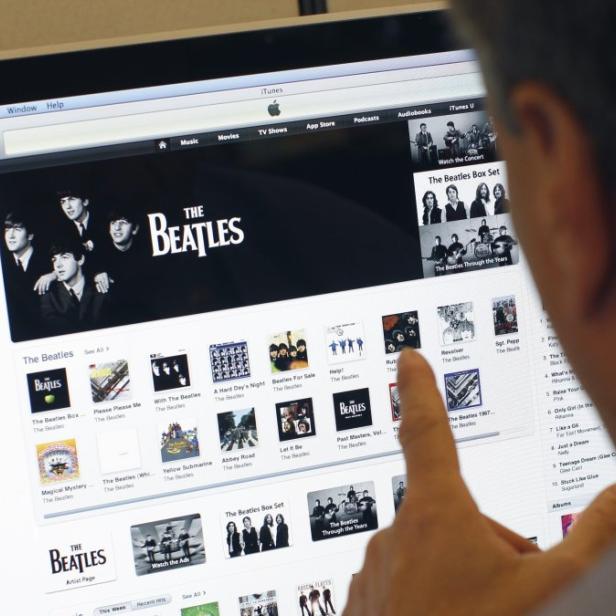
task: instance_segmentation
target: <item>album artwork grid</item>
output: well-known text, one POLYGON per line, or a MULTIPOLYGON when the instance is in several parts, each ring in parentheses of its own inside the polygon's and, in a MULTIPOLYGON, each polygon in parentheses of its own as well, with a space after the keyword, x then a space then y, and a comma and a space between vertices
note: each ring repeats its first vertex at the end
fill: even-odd
MULTIPOLYGON (((332 392, 330 410, 316 408, 312 397, 299 397, 272 402, 270 409, 245 406, 215 412, 218 437, 217 447, 222 455, 256 450, 261 443, 259 426, 264 422, 275 422, 280 443, 292 442, 316 436, 319 432, 319 414, 333 411, 336 431, 340 433, 372 426, 374 421, 370 389, 361 387, 332 392)), ((165 464, 201 457, 204 446, 199 417, 183 413, 158 422, 160 462, 165 464)), ((80 480, 79 444, 75 437, 38 443, 36 452, 40 483, 46 485, 80 480)), ((130 408, 131 368, 126 358, 89 364, 88 369, 92 403, 96 406, 109 402, 121 401, 119 408, 130 408)), ((28 373, 26 378, 33 420, 47 412, 71 409, 69 380, 66 367, 28 373)), ((140 467, 140 447, 137 429, 127 428, 97 435, 101 471, 106 475, 140 467)), ((438 341, 442 348, 473 342, 476 336, 475 304, 467 301, 435 307, 438 341)), ((343 354, 348 362, 361 361, 369 350, 362 323, 351 322, 325 328, 320 350, 333 366, 339 364, 343 354), (335 341, 336 354, 332 349, 335 341)), ((308 368, 309 335, 304 329, 275 334, 263 342, 263 353, 268 351, 272 375, 284 370, 308 368)), ((187 350, 179 349, 170 353, 153 353, 149 358, 153 393, 188 389, 191 384, 191 364, 187 350)), ((453 412, 484 406, 480 368, 444 372, 442 382, 448 411, 453 412)), ((422 337, 419 311, 413 310, 382 316, 381 322, 384 356, 398 353, 406 347, 420 350, 422 337)), ((250 373, 250 349, 247 340, 210 345, 209 352, 213 386, 220 384, 220 356, 230 359, 222 373, 228 381, 247 377, 246 372, 250 373)), ((515 295, 495 297, 491 303, 494 339, 519 332, 515 295)), ((401 419, 400 397, 396 383, 388 383, 389 413, 393 423, 401 419)), ((212 434, 207 434, 206 449, 211 450, 212 434)), ((239 531, 245 522, 239 519, 234 521, 239 531)))
MULTIPOLYGON (((189 267, 194 268, 207 259, 208 275, 215 276, 210 253, 234 260, 247 239, 251 233, 242 217, 227 213, 227 217, 209 221, 204 206, 149 213, 126 197, 99 195, 93 187, 105 183, 96 169, 81 177, 73 168, 47 174, 36 200, 44 200, 49 225, 40 222, 27 198, 29 187, 16 181, 8 208, 2 208, 4 239, 1 255, 12 338, 15 342, 243 306, 223 288, 216 288, 214 293, 194 293, 202 305, 169 299, 188 290, 180 287, 168 256, 196 253, 189 267), (161 289, 156 302, 148 295, 152 286, 161 289), (184 224, 171 227, 171 220, 179 216, 184 224)), ((470 102, 445 115, 417 116, 403 125, 407 126, 420 246, 414 273, 405 280, 514 265, 519 261, 518 243, 511 223, 506 170, 497 153, 498 137, 490 119, 478 102, 470 102)), ((242 379, 251 377, 250 363, 240 341, 209 348, 214 380, 242 379)), ((284 332, 271 338, 272 372, 304 368, 309 361, 304 337, 288 339, 284 332)), ((331 361, 362 357, 364 335, 351 324, 342 324, 327 334, 331 361)), ((257 303, 276 301, 302 296, 278 286, 267 290, 257 303)), ((332 288, 315 289, 309 294, 348 290, 342 274, 332 288)), ((160 391, 178 376, 161 372, 160 391)), ((269 285, 267 272, 262 281, 251 281, 258 289, 269 285)), ((359 253, 349 252, 349 262, 360 262, 359 253)), ((336 244, 334 236, 323 243, 336 244)), ((187 273, 186 280, 196 279, 187 273)))

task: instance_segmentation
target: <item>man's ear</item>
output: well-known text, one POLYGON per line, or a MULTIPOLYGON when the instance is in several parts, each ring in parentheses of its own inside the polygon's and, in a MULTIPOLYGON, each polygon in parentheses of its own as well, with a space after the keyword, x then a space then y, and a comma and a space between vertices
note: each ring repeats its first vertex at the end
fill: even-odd
POLYGON ((135 236, 136 236, 138 232, 140 227, 139 224, 135 224, 132 231, 132 235, 135 236))
POLYGON ((31 233, 27 235, 27 238, 29 242, 32 242, 34 238, 34 234, 32 233, 31 233))
POLYGON ((82 268, 85 262, 85 257, 83 254, 77 261, 78 265, 82 268))
POLYGON ((535 172, 529 180, 539 183, 535 212, 523 211, 524 225, 538 224, 538 239, 542 236, 545 255, 534 253, 534 259, 547 259, 551 269, 558 277, 560 302, 565 302, 570 317, 585 317, 599 309, 607 284, 611 284, 615 251, 611 221, 606 218, 607 195, 601 180, 597 156, 592 141, 580 120, 562 98, 547 87, 527 82, 515 88, 510 97, 510 104, 520 131, 520 142, 524 144, 535 172))
POLYGON ((88 207, 89 205, 89 198, 84 198, 82 202, 84 207, 88 207))

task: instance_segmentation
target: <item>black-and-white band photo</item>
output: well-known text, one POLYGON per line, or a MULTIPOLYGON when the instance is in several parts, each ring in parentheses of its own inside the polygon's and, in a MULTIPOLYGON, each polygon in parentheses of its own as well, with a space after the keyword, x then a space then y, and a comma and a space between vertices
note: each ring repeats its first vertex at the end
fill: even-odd
POLYGON ((161 354, 154 354, 150 356, 151 369, 154 389, 157 392, 187 387, 190 387, 190 376, 188 362, 188 358, 186 354, 179 354, 170 356, 166 356, 161 354))
POLYGON ((308 493, 307 498, 312 538, 315 541, 364 532, 370 531, 378 528, 377 505, 375 497, 375 488, 373 482, 358 482, 356 483, 308 493))
POLYGON ((223 515, 225 546, 225 557, 234 558, 289 547, 291 543, 288 509, 283 502, 276 502, 271 504, 234 511, 228 511, 223 515))
MULTIPOLYGON (((485 111, 478 110, 465 113, 417 118, 409 121, 409 132, 413 165, 417 169, 431 169, 447 165, 474 164, 496 160, 497 134, 492 121, 485 111)), ((468 105, 475 106, 475 102, 468 105)))

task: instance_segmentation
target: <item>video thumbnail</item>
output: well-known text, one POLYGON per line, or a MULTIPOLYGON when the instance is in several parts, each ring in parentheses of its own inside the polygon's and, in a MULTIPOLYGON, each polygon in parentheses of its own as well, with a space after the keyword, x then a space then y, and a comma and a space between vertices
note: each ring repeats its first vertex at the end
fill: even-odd
POLYGON ((306 398, 276 404, 276 413, 279 438, 281 442, 312 436, 316 434, 313 406, 312 398, 306 398))
POLYGON ((307 497, 310 520, 312 539, 315 541, 370 531, 378 528, 377 505, 375 498, 374 482, 359 482, 352 485, 342 486, 308 493, 307 497))
POLYGON ((35 413, 61 409, 70 407, 70 398, 66 370, 64 367, 57 369, 27 374, 27 380, 30 400, 31 412, 35 413))
POLYGON ((475 339, 475 327, 473 306, 472 302, 461 303, 438 307, 437 309, 439 328, 439 335, 440 341, 443 346, 471 341, 475 339))
POLYGON ((200 450, 198 434, 198 429, 194 420, 184 420, 181 425, 179 422, 171 422, 161 427, 161 441, 160 446, 162 463, 171 462, 200 456, 200 450))
POLYGON ((126 400, 130 399, 130 380, 128 363, 125 359, 112 362, 106 362, 90 365, 89 369, 92 400, 95 403, 106 401, 119 400, 126 400))
POLYGON ((297 330, 295 331, 289 331, 271 336, 269 342, 269 353, 272 374, 273 373, 306 368, 309 366, 305 330, 297 330))
POLYGON ((451 411, 474 407, 481 406, 482 400, 479 370, 474 369, 445 374, 445 383, 447 407, 451 411))
POLYGON ((185 516, 131 526, 131 533, 135 571, 138 576, 168 570, 206 563, 205 551, 201 519, 199 513, 185 516))
POLYGON ((328 361, 331 364, 343 363, 365 358, 365 337, 362 323, 350 323, 346 324, 333 325, 326 328, 326 349, 328 361))
POLYGON ((334 412, 337 431, 350 430, 365 427, 372 425, 372 420, 370 398, 368 388, 364 388, 345 392, 333 393, 334 412))
POLYGON ((188 362, 188 358, 186 354, 180 354, 172 356, 166 356, 159 354, 150 356, 152 374, 154 390, 157 392, 187 387, 190 387, 190 378, 188 362))
POLYGON ((244 341, 233 343, 228 343, 211 345, 209 349, 213 382, 218 382, 246 378, 251 376, 248 352, 248 344, 244 341))
POLYGON ((244 410, 222 412, 217 415, 221 451, 225 452, 253 448, 258 445, 258 435, 254 408, 242 409, 244 410))
POLYGON ((496 336, 518 333, 518 324, 516 302, 515 296, 511 295, 506 297, 496 298, 492 300, 494 330, 496 336))
POLYGON ((421 343, 418 314, 417 310, 385 316, 382 317, 385 350, 386 354, 401 352, 403 348, 408 347, 415 349, 421 348, 421 343))

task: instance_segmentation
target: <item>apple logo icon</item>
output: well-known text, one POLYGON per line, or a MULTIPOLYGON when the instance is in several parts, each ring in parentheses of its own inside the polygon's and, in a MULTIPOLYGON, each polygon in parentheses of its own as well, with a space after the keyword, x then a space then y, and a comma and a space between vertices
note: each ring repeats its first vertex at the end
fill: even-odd
POLYGON ((53 404, 55 401, 55 395, 51 394, 47 394, 44 398, 45 403, 49 405, 53 404))
POLYGON ((281 112, 279 103, 275 100, 267 107, 268 113, 272 116, 279 116, 281 112))

